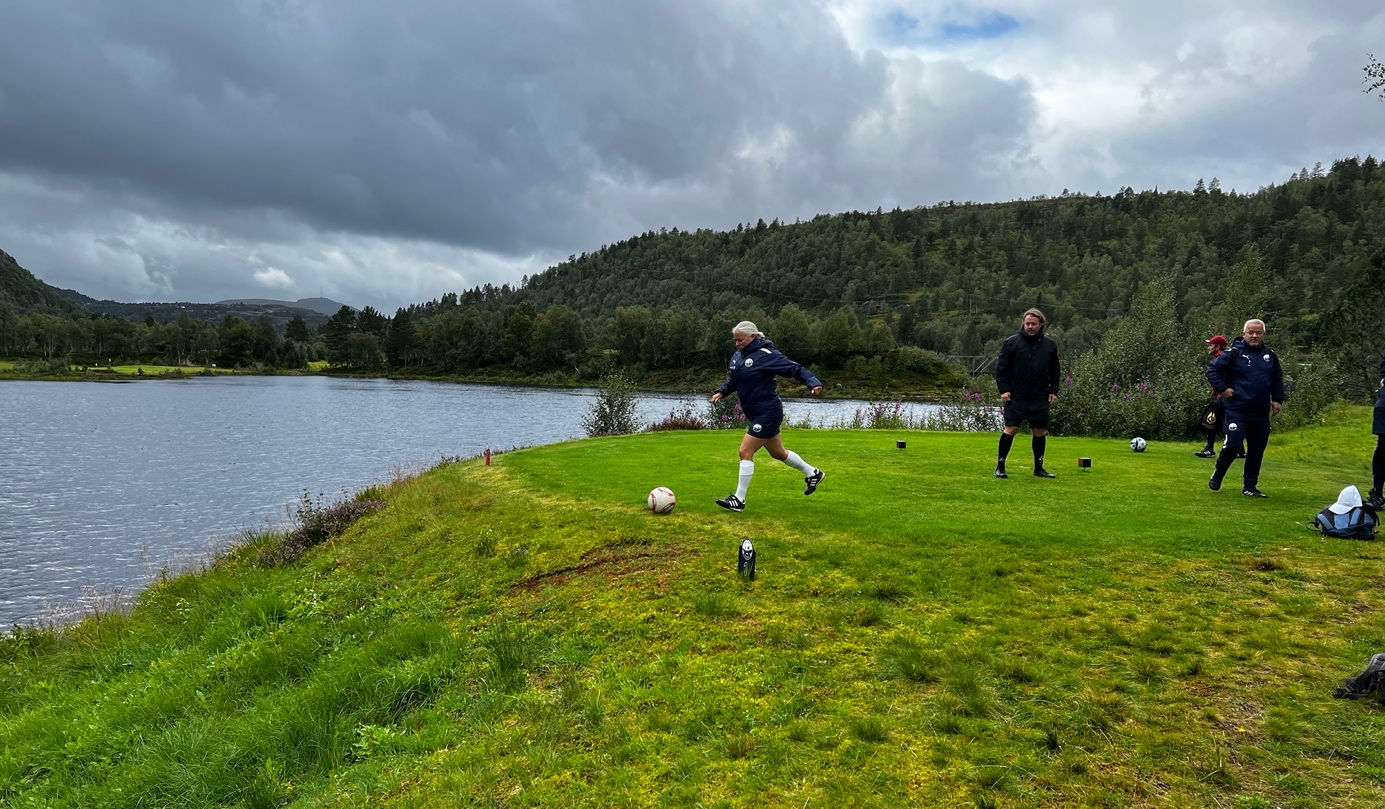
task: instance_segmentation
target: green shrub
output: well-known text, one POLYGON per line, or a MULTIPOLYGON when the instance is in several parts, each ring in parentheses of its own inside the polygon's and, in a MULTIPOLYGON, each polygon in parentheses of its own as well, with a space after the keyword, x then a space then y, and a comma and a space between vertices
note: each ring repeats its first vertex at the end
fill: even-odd
POLYGON ((596 400, 580 421, 587 436, 603 436, 628 434, 638 431, 635 390, 630 381, 622 374, 614 372, 602 377, 597 385, 596 400))
POLYGON ((702 414, 696 411, 690 403, 684 402, 674 409, 660 421, 651 423, 645 428, 645 432, 653 432, 675 430, 696 430, 705 429, 709 426, 707 418, 702 414))
POLYGON ((731 429, 744 430, 746 425, 746 418, 737 397, 730 397, 708 404, 707 422, 711 429, 731 429))
POLYGON ((348 498, 330 505, 324 505, 321 492, 314 500, 305 489, 300 496, 300 502, 293 514, 294 528, 279 545, 268 552, 268 561, 274 564, 282 564, 297 560, 310 548, 340 534, 360 519, 385 507, 385 501, 377 498, 348 498))
POLYGON ((986 402, 981 392, 961 391, 939 406, 937 410, 924 416, 920 428, 934 430, 979 432, 998 431, 1003 425, 1002 412, 1000 408, 986 402))
POLYGON ((1135 436, 1161 440, 1189 438, 1195 430, 1198 413, 1211 396, 1203 375, 1206 362, 1197 343, 1182 333, 1171 281, 1159 278, 1148 285, 1137 300, 1130 315, 1109 331, 1094 349, 1078 359, 1070 375, 1063 380, 1050 420, 1055 433, 1068 435, 1135 436))

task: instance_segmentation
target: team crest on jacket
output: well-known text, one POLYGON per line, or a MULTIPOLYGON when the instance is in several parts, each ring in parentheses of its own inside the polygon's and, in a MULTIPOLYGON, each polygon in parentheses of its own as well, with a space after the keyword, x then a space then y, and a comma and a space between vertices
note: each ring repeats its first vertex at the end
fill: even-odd
POLYGON ((754 362, 752 358, 746 358, 743 363, 744 367, 752 367, 754 362))
POLYGON ((1238 430, 1238 425, 1233 422, 1227 424, 1226 428, 1229 432, 1233 432, 1238 430))
POLYGON ((1271 361, 1270 355, 1268 353, 1262 356, 1263 361, 1267 363, 1271 361))

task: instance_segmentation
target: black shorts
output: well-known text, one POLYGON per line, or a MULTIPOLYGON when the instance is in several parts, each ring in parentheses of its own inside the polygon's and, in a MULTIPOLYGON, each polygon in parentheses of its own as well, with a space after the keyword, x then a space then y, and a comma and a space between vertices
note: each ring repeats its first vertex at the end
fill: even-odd
POLYGON ((761 439, 769 439, 779 434, 784 416, 782 406, 754 417, 747 416, 747 435, 761 439))
POLYGON ((1028 422, 1030 428, 1046 429, 1048 425, 1050 408, 1046 399, 1039 402, 1024 402, 1012 400, 1003 406, 1003 422, 1006 427, 1017 427, 1023 422, 1028 422))

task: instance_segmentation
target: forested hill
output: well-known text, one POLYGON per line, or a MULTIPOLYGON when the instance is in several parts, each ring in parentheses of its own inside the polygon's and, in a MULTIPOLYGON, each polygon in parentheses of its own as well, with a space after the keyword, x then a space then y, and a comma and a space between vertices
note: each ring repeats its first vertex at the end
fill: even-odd
POLYGON ((11 309, 21 315, 29 312, 70 316, 84 316, 87 312, 79 305, 63 297, 58 290, 36 278, 32 273, 20 266, 12 256, 0 250, 0 305, 8 304, 11 309))
POLYGON ((518 289, 483 287, 411 308, 411 314, 426 317, 460 307, 496 312, 528 302, 538 312, 563 304, 588 321, 612 318, 618 308, 636 306, 688 311, 701 319, 734 320, 757 312, 773 320, 790 303, 816 320, 849 305, 862 317, 884 313, 898 341, 947 353, 981 354, 1015 329, 1020 312, 1032 305, 1042 306, 1070 351, 1087 348, 1109 318, 1127 313, 1142 283, 1161 275, 1172 276, 1186 327, 1228 329, 1250 314, 1262 315, 1304 347, 1318 340, 1321 317, 1342 302, 1348 288, 1363 276, 1371 255, 1385 247, 1385 174, 1375 157, 1340 159, 1328 171, 1319 167, 1253 193, 1225 192, 1214 179, 1191 190, 1122 190, 1110 196, 1073 194, 996 204, 948 203, 914 209, 820 215, 807 222, 755 224, 726 231, 652 231, 568 260, 525 280, 518 289))

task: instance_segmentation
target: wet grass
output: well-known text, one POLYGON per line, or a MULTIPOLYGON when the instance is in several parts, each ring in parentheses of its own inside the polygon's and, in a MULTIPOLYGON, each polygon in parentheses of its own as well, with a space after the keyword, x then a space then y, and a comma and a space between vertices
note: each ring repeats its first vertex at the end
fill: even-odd
POLYGON ((816 495, 803 498, 801 474, 760 458, 744 515, 711 504, 735 484, 735 433, 654 433, 571 443, 448 465, 380 491, 389 505, 290 565, 263 565, 274 536, 260 536, 209 571, 158 583, 131 614, 112 613, 60 631, 21 631, 0 642, 0 804, 20 806, 439 806, 1377 806, 1385 804, 1385 709, 1331 699, 1331 690, 1385 645, 1382 545, 1322 539, 1304 526, 1347 483, 1363 484, 1371 448, 1366 410, 1337 410, 1329 425, 1273 438, 1262 478, 1268 501, 1205 489, 1211 463, 1191 456, 1196 445, 1155 444, 1138 456, 1122 441, 1050 439, 1051 482, 1029 476, 1026 440, 1017 441, 1007 482, 990 478, 995 436, 857 431, 790 431, 786 443, 829 473, 816 495), (678 492, 678 511, 662 518, 643 510, 644 494, 658 484, 678 492), (748 536, 760 552, 754 583, 735 576, 736 548, 748 536), (1092 472, 1078 472, 1075 457, 1093 457, 1092 472))

